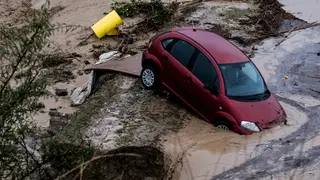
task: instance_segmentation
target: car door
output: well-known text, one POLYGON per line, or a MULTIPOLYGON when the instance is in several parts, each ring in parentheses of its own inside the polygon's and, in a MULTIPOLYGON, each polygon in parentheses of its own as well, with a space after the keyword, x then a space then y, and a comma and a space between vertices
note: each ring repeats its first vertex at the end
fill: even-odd
POLYGON ((186 72, 185 77, 184 85, 188 90, 191 96, 193 96, 192 102, 192 106, 200 113, 210 121, 211 121, 214 116, 214 112, 218 110, 219 104, 217 96, 218 96, 220 87, 218 74, 215 67, 206 55, 199 51, 197 51, 197 54, 192 63, 190 70, 186 72), (214 93, 204 88, 205 85, 212 88, 212 89, 216 88, 218 92, 214 93))
POLYGON ((186 71, 188 71, 187 67, 189 66, 191 58, 195 55, 195 47, 183 40, 175 38, 173 39, 169 39, 162 40, 162 44, 165 50, 162 52, 161 61, 162 68, 164 72, 163 82, 173 91, 179 96, 185 100, 186 97, 188 97, 186 89, 182 86, 182 85, 186 71))

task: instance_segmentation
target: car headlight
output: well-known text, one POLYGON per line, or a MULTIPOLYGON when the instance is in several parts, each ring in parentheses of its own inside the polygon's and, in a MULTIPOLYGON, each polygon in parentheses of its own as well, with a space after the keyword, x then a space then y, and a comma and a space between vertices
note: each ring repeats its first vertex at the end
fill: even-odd
POLYGON ((260 130, 255 123, 246 121, 241 121, 241 127, 242 127, 247 130, 253 132, 260 132, 260 130))

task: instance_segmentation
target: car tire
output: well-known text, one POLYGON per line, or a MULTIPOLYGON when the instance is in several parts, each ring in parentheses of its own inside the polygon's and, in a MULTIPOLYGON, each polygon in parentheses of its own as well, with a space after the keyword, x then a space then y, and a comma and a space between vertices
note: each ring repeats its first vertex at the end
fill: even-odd
POLYGON ((140 77, 141 82, 144 87, 145 88, 149 90, 158 88, 159 82, 159 77, 158 73, 154 67, 149 65, 145 65, 147 66, 144 66, 141 72, 140 77))
POLYGON ((231 123, 230 123, 225 120, 218 120, 218 121, 214 123, 214 126, 219 129, 226 131, 232 131, 233 129, 231 123))

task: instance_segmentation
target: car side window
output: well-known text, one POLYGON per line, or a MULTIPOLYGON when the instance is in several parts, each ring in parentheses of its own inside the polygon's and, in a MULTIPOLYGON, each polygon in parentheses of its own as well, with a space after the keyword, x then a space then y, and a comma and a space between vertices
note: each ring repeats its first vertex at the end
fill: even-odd
POLYGON ((164 49, 167 49, 168 45, 175 39, 170 38, 172 39, 166 39, 162 41, 162 45, 164 49))
POLYGON ((178 40, 172 47, 170 51, 170 54, 182 64, 186 67, 187 67, 192 56, 195 50, 195 47, 188 43, 182 40, 178 40))
POLYGON ((192 72, 204 85, 208 85, 212 87, 215 87, 219 89, 219 82, 218 75, 212 63, 204 54, 200 52, 197 57, 196 59, 193 67, 192 72))

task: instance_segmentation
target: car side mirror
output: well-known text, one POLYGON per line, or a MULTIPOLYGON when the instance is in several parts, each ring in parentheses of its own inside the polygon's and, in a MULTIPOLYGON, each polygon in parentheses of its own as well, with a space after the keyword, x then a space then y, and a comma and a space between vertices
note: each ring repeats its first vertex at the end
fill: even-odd
POLYGON ((213 86, 212 86, 205 84, 203 88, 209 91, 214 95, 218 95, 219 90, 218 89, 217 87, 213 86))

